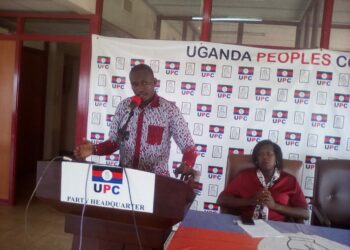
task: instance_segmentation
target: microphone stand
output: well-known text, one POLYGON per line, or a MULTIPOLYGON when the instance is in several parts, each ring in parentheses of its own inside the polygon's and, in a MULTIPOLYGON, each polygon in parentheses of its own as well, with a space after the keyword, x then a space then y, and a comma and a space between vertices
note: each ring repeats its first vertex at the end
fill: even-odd
POLYGON ((122 142, 129 139, 129 135, 130 135, 129 131, 126 131, 128 123, 130 122, 130 120, 134 113, 134 108, 136 107, 133 107, 130 112, 128 118, 126 122, 121 129, 118 130, 118 135, 121 142, 122 140, 122 142))
MULTIPOLYGON (((126 140, 128 140, 130 135, 130 132, 126 130, 132 116, 133 116, 134 112, 134 109, 137 107, 134 105, 132 105, 131 108, 128 118, 124 125, 118 131, 118 136, 121 144, 126 140)), ((120 159, 119 163, 120 167, 127 167, 125 166, 124 165, 124 161, 123 163, 124 155, 125 151, 123 147, 121 147, 120 150, 120 159)))

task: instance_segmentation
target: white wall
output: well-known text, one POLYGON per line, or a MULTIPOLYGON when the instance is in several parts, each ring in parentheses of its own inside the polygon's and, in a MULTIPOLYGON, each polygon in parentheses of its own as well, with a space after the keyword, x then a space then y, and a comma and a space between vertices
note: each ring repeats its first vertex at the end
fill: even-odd
POLYGON ((132 12, 125 11, 123 5, 123 0, 105 0, 104 2, 103 15, 104 19, 109 22, 115 25, 131 34, 136 38, 154 39, 155 35, 156 15, 143 1, 137 0, 130 0, 132 3, 132 12))

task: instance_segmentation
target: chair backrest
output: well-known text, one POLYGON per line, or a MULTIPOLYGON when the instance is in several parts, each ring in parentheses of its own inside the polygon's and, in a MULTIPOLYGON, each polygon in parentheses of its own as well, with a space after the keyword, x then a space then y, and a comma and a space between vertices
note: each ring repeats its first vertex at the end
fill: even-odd
MULTIPOLYGON (((316 164, 314 181, 313 204, 321 213, 327 217, 330 222, 332 227, 337 227, 350 229, 350 160, 318 160, 316 164)), ((312 224, 319 225, 318 221, 315 218, 315 214, 312 217, 312 224)))
MULTIPOLYGON (((226 187, 233 178, 242 170, 255 167, 255 166, 252 160, 252 155, 229 155, 228 157, 226 170, 225 187, 226 187)), ((296 177, 297 180, 300 185, 301 182, 301 168, 303 164, 302 161, 298 160, 285 160, 284 158, 283 163, 283 171, 284 171, 296 177)))

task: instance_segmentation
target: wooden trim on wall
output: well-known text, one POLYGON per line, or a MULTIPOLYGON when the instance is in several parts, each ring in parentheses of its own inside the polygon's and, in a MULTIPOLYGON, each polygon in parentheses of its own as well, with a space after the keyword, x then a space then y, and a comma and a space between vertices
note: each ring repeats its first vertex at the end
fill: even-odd
POLYGON ((11 156, 12 134, 12 121, 14 97, 15 93, 13 87, 15 73, 16 41, 0 41, 0 111, 1 117, 0 130, 2 134, 0 138, 0 199, 1 203, 6 202, 7 203, 10 198, 12 173, 11 172, 12 168, 9 167, 12 161, 11 156))

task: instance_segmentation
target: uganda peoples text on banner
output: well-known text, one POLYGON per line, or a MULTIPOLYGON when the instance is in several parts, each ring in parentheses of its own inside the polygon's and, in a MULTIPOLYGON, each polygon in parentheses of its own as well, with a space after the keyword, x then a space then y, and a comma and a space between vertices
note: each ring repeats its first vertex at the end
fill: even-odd
MULTIPOLYGON (((109 126, 116 107, 122 99, 133 95, 128 77, 130 69, 136 64, 143 63, 150 65, 154 71, 157 82, 156 90, 160 96, 176 103, 184 116, 197 146, 198 156, 195 168, 202 173, 197 186, 198 195, 192 208, 212 212, 218 212, 215 202, 224 185, 226 163, 228 154, 249 154, 259 140, 270 139, 281 146, 285 159, 298 159, 304 162, 301 185, 306 196, 311 198, 312 194, 315 163, 318 158, 333 158, 350 159, 350 65, 350 54, 326 50, 276 50, 200 42, 144 40, 113 38, 94 36, 91 67, 90 100, 88 118, 88 138, 96 144, 108 139, 109 126)), ((171 172, 180 162, 182 156, 174 142, 168 167, 171 172)), ((114 154, 97 159, 102 163, 118 165, 119 155, 116 151, 114 154)))

